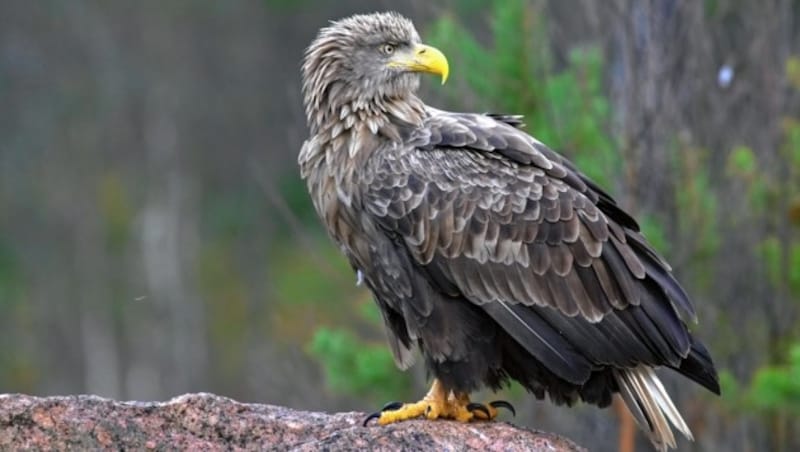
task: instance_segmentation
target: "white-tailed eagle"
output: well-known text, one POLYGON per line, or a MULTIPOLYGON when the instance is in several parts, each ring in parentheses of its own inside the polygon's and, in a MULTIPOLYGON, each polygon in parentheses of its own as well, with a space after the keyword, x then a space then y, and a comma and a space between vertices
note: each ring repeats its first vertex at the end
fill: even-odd
POLYGON ((571 404, 579 400, 607 407, 617 392, 658 449, 676 446, 670 423, 690 439, 691 433, 654 371, 659 365, 670 368, 718 394, 718 378, 707 349, 689 332, 686 324, 695 320, 694 306, 662 257, 646 242, 635 220, 569 161, 521 130, 518 116, 447 112, 426 105, 416 94, 422 72, 448 77, 448 61, 439 50, 423 44, 411 21, 393 12, 348 17, 322 29, 306 53, 303 68, 303 94, 310 135, 299 155, 300 168, 319 216, 356 271, 360 271, 380 308, 396 362, 401 369, 411 365, 413 347, 418 347, 434 380, 431 390, 419 403, 393 404, 376 416, 380 425, 416 417, 469 420, 494 418, 503 402, 472 404, 467 394, 483 385, 496 389, 513 378, 538 398, 548 397, 557 404, 571 404))

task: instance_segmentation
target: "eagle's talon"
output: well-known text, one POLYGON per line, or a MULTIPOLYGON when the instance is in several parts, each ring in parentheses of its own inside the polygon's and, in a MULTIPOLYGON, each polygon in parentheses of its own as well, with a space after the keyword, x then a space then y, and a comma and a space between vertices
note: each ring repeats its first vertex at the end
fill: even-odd
POLYGON ((361 425, 366 428, 370 420, 375 419, 379 419, 381 415, 381 412, 374 412, 369 415, 368 415, 361 425))
POLYGON ((382 407, 381 412, 386 411, 393 411, 398 409, 402 407, 403 406, 403 402, 395 401, 391 401, 393 402, 388 402, 382 407))
POLYGON ((479 411, 483 414, 482 418, 488 420, 494 418, 491 414, 489 409, 484 405, 480 403, 476 403, 472 402, 474 403, 469 403, 466 407, 467 410, 471 412, 479 411))
POLYGON ((516 416, 516 412, 514 406, 510 403, 506 401, 502 400, 497 400, 489 403, 489 405, 493 408, 501 408, 501 407, 509 410, 512 414, 512 416, 516 416))
MULTIPOLYGON (((405 405, 403 402, 396 401, 392 401, 386 403, 381 409, 380 411, 372 413, 364 420, 362 426, 366 427, 370 421, 374 419, 378 419, 379 424, 383 414, 387 412, 391 412, 399 410, 405 405)), ((431 409, 428 407, 428 411, 431 409)))

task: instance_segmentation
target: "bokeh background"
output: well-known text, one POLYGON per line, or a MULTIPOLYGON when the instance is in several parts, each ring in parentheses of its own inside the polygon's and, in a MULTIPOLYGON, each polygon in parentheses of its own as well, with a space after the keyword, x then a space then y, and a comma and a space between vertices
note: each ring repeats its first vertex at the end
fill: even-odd
MULTIPOLYGON (((423 83, 425 101, 446 109, 526 114, 527 130, 571 158, 638 217, 647 236, 669 260, 695 300, 701 322, 693 327, 711 350, 723 377, 722 399, 664 372, 668 388, 695 433, 696 443, 681 442, 682 450, 798 450, 800 441, 800 0, 702 0, 360 1, 168 1, 0 1, 0 391, 42 395, 88 393, 120 399, 160 400, 191 391, 208 391, 247 401, 318 410, 373 410, 388 400, 412 400, 424 393, 427 377, 419 366, 404 374, 394 368, 373 302, 319 226, 297 172, 296 155, 307 133, 300 96, 300 64, 304 48, 327 21, 357 12, 394 9, 413 18, 425 41, 441 48, 451 60, 451 82, 440 88, 434 79, 423 83)), ((512 386, 500 395, 518 406, 517 423, 561 433, 594 450, 631 450, 626 421, 615 409, 556 408, 512 386)), ((636 445, 649 447, 639 433, 636 445)))

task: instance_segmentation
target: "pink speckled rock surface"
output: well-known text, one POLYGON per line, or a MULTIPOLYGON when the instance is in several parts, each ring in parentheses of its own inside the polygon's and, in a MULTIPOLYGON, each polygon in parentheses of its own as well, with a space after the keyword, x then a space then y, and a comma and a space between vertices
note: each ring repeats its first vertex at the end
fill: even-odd
POLYGON ((209 394, 191 394, 178 397, 167 402, 119 402, 92 396, 36 397, 12 394, 0 396, 0 450, 201 450, 205 451, 238 450, 272 450, 313 451, 368 450, 385 451, 412 450, 461 451, 578 451, 583 450, 570 441, 553 434, 523 429, 503 422, 464 424, 446 421, 411 421, 383 427, 375 426, 361 427, 365 413, 344 413, 332 414, 298 411, 278 406, 239 403, 230 399, 209 394))

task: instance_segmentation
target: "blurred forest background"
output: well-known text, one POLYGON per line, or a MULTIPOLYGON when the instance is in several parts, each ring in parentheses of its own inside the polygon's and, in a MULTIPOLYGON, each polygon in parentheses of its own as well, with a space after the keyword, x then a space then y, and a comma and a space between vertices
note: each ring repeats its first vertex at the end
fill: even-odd
MULTIPOLYGON (((441 48, 451 61, 451 82, 440 88, 435 80, 422 83, 426 102, 447 109, 525 114, 529 131, 576 162, 640 219, 647 236, 666 256, 696 302, 701 323, 694 328, 709 347, 724 377, 722 399, 665 372, 667 386, 696 435, 696 443, 681 442, 682 450, 798 450, 800 440, 800 0, 703 0, 379 1, 155 1, 0 1, 0 391, 39 394, 90 393, 120 399, 160 400, 191 391, 209 391, 239 399, 316 410, 373 410, 388 400, 416 400, 425 390, 427 378, 419 366, 404 374, 394 368, 373 302, 320 227, 297 171, 296 156, 307 133, 300 99, 300 64, 304 49, 327 21, 358 12, 393 9, 412 17, 425 41, 441 48)), ((620 420, 613 410, 555 408, 512 387, 502 394, 519 408, 515 422, 563 434, 595 450, 617 450, 620 420)))

